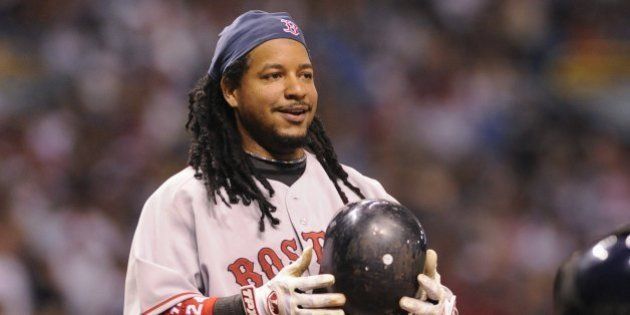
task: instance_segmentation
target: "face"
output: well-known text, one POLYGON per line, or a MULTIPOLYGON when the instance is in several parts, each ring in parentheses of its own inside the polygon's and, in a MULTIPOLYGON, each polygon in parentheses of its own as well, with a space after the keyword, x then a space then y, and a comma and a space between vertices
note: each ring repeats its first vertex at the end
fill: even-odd
POLYGON ((229 105, 234 109, 238 128, 243 140, 245 149, 257 153, 267 155, 285 155, 293 153, 304 145, 308 129, 313 119, 317 106, 317 92, 314 84, 313 69, 307 51, 301 43, 288 39, 276 39, 265 42, 254 49, 248 54, 249 63, 246 71, 238 88, 231 90, 223 86, 224 96, 229 105))

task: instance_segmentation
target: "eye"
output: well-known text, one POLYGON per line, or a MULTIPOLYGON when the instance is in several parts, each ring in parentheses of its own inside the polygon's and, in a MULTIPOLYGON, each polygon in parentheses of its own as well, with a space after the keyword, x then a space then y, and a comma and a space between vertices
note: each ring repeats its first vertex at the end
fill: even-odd
POLYGON ((313 79, 313 73, 311 72, 304 72, 300 75, 303 77, 309 80, 313 79))
POLYGON ((268 73, 263 75, 262 78, 266 80, 274 80, 278 79, 282 77, 282 73, 280 72, 271 72, 273 73, 268 73))

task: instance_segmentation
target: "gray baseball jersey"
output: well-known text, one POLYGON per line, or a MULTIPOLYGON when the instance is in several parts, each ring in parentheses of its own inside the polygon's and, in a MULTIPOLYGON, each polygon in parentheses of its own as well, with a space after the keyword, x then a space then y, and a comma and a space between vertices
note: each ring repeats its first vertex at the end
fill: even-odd
MULTIPOLYGON (((167 180, 145 203, 132 243, 126 279, 124 314, 158 314, 189 298, 207 296, 230 296, 240 292, 239 287, 252 284, 259 286, 275 276, 282 268, 298 258, 304 246, 313 245, 315 255, 308 270, 308 274, 318 274, 322 251, 323 240, 326 227, 343 203, 332 182, 314 155, 307 152, 306 168, 303 175, 290 187, 278 181, 268 180, 276 193, 267 199, 278 208, 274 214, 281 222, 275 229, 267 225, 265 232, 259 232, 258 227, 261 213, 255 203, 246 206, 241 203, 227 206, 217 198, 217 204, 209 200, 203 182, 194 178, 194 169, 187 168, 167 180)), ((349 177, 349 181, 359 188, 366 198, 379 198, 395 201, 377 181, 362 175, 351 167, 343 166, 349 177)), ((344 185, 339 183, 351 202, 360 198, 344 185)), ((267 193, 261 185, 261 191, 267 193)))

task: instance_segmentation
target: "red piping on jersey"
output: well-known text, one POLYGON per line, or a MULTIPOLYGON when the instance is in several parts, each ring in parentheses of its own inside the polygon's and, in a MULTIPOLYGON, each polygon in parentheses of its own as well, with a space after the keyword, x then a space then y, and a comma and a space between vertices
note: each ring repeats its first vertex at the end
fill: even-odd
POLYGON ((185 292, 173 296, 161 302, 142 313, 142 315, 147 315, 151 312, 176 298, 180 297, 184 295, 188 295, 192 294, 194 295, 198 295, 201 293, 197 292, 185 292))

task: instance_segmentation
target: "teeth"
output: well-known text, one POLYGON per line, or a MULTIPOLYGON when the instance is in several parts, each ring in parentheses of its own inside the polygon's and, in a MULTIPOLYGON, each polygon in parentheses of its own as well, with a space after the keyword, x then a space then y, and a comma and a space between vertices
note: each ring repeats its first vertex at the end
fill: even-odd
POLYGON ((284 112, 295 115, 299 115, 304 113, 306 111, 302 110, 289 110, 284 112))

